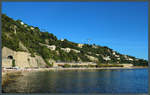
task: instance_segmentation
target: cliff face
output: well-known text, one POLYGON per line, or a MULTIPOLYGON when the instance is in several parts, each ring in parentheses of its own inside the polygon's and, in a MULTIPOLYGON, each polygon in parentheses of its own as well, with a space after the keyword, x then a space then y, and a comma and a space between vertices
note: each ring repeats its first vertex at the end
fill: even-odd
POLYGON ((35 55, 35 57, 31 57, 31 54, 27 52, 22 52, 18 51, 18 52, 12 50, 6 47, 3 47, 2 52, 2 67, 12 67, 12 62, 13 58, 15 60, 15 64, 16 66, 21 68, 30 67, 45 67, 46 65, 46 64, 41 56, 35 55))
POLYGON ((87 44, 81 44, 69 41, 66 39, 60 40, 54 35, 52 33, 46 32, 41 31, 38 27, 34 27, 26 24, 19 20, 14 20, 7 16, 3 14, 2 15, 2 46, 3 66, 10 66, 13 64, 10 64, 14 58, 16 65, 16 66, 23 67, 38 67, 51 66, 52 61, 61 62, 92 62, 101 64, 102 63, 121 63, 121 64, 125 63, 137 65, 148 65, 148 64, 147 60, 136 58, 132 56, 121 54, 105 46, 103 46, 92 44, 93 45, 87 44), (11 56, 13 57, 11 60, 11 56))

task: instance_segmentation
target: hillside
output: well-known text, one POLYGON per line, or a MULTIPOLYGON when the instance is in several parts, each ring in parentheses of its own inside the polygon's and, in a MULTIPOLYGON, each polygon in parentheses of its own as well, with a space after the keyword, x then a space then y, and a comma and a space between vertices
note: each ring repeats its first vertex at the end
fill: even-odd
POLYGON ((127 63, 137 65, 148 65, 148 64, 147 60, 139 59, 132 56, 126 55, 121 54, 105 46, 101 46, 93 44, 94 45, 85 44, 81 44, 69 41, 67 39, 61 40, 57 39, 57 37, 51 33, 42 31, 37 27, 31 26, 24 23, 20 20, 14 20, 4 14, 2 14, 2 50, 5 46, 6 47, 16 52, 24 52, 29 53, 31 57, 41 56, 47 65, 47 66, 51 66, 51 61, 60 62, 86 62, 105 63, 127 63))

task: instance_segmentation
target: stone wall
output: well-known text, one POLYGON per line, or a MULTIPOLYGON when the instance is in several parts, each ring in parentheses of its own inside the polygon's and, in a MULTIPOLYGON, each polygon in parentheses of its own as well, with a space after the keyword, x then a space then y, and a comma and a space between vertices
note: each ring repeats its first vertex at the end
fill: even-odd
POLYGON ((12 56, 15 61, 16 66, 21 67, 19 68, 32 67, 45 67, 46 65, 46 64, 41 56, 35 55, 35 57, 32 57, 30 56, 31 54, 27 52, 17 52, 10 49, 6 47, 3 47, 2 50, 2 67, 12 67, 12 59, 8 59, 8 56, 12 56))

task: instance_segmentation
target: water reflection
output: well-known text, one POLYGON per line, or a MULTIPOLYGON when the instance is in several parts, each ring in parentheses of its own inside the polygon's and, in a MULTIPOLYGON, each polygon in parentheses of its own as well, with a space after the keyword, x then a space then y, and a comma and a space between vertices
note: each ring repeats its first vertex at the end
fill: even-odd
POLYGON ((2 89, 7 92, 17 92, 36 93, 147 93, 148 89, 148 73, 147 69, 135 69, 133 70, 82 70, 64 71, 60 71, 38 72, 28 73, 23 76, 24 77, 17 78, 17 82, 12 83, 2 89))

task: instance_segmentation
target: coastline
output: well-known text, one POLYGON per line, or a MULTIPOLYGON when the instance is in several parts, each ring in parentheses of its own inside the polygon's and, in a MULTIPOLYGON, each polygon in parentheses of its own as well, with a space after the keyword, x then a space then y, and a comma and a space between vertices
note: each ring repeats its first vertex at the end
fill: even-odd
POLYGON ((100 68, 47 68, 36 70, 38 71, 51 70, 99 70, 112 69, 136 69, 145 68, 149 68, 147 67, 102 67, 100 68))
POLYGON ((90 69, 90 67, 88 68, 84 67, 86 68, 83 67, 79 68, 53 68, 55 67, 51 68, 46 68, 32 69, 22 69, 24 70, 21 69, 17 70, 13 69, 9 70, 2 70, 2 77, 3 75, 3 74, 8 73, 10 73, 15 72, 13 73, 18 72, 27 72, 38 71, 42 71, 55 70, 95 70, 108 69, 137 69, 148 68, 148 66, 135 66, 131 67, 105 67, 95 68, 91 67, 90 69))
POLYGON ((25 72, 31 72, 46 71, 51 71, 52 70, 56 71, 59 70, 57 71, 62 70, 107 70, 111 69, 109 70, 114 69, 138 69, 149 68, 146 66, 136 66, 132 67, 107 67, 93 68, 82 68, 84 67, 80 68, 46 68, 32 69, 27 69, 21 70, 23 69, 19 70, 12 69, 10 70, 2 70, 2 77, 3 77, 7 74, 18 73, 23 74, 25 72))

